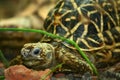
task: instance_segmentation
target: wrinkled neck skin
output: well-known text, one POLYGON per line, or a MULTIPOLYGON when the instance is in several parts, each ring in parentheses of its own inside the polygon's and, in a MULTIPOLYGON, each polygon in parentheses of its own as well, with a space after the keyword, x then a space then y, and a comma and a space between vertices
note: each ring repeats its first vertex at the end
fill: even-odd
POLYGON ((70 72, 79 73, 84 74, 82 73, 88 72, 92 73, 92 70, 90 66, 81 56, 77 50, 78 49, 74 49, 70 48, 67 46, 61 43, 58 43, 58 46, 55 47, 55 58, 57 62, 57 63, 61 64, 59 63, 63 63, 62 68, 61 66, 61 71, 64 72, 70 72))
MULTIPOLYGON (((72 54, 82 60, 84 60, 81 56, 81 55, 76 48, 73 48, 73 46, 69 47, 70 45, 66 43, 61 42, 63 43, 59 42, 61 43, 59 43, 55 42, 51 44, 55 47, 55 53, 56 59, 60 59, 61 61, 62 56, 66 54, 67 53, 72 54), (65 45, 64 46, 64 44, 65 44, 65 45)), ((86 55, 91 61, 92 63, 96 63, 94 62, 96 61, 94 55, 91 55, 90 52, 85 52, 83 51, 86 55)))

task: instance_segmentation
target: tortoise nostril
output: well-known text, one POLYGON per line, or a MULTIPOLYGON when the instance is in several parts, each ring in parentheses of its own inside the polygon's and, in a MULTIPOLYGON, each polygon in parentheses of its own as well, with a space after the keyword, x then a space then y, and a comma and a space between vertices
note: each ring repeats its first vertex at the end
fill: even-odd
POLYGON ((27 57, 29 55, 30 51, 31 50, 26 49, 22 49, 21 51, 21 55, 24 57, 27 57))

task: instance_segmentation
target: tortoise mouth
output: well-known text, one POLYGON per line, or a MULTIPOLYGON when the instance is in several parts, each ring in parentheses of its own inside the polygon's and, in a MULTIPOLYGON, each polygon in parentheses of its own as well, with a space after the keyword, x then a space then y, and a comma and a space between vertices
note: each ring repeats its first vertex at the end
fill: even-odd
POLYGON ((32 60, 27 59, 29 60, 25 60, 24 59, 23 64, 28 67, 33 68, 37 66, 46 64, 47 63, 43 60, 35 59, 37 60, 31 59, 32 60))
POLYGON ((23 65, 24 65, 28 68, 36 70, 41 70, 51 67, 49 66, 53 66, 50 64, 54 63, 51 61, 41 60, 35 59, 37 60, 32 59, 34 60, 27 60, 23 61, 23 65))
POLYGON ((25 61, 43 61, 44 59, 45 58, 38 57, 40 58, 36 57, 27 57, 22 59, 25 61))

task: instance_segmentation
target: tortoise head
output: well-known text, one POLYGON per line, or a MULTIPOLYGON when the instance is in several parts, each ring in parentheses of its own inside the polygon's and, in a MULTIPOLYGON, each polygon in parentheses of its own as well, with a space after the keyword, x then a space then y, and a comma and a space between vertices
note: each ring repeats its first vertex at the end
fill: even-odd
POLYGON ((24 65, 30 68, 38 70, 40 69, 44 69, 50 67, 52 66, 50 65, 54 65, 53 64, 55 60, 54 61, 55 58, 54 49, 52 45, 47 43, 43 43, 37 42, 39 43, 29 43, 25 44, 23 48, 22 47, 21 52, 23 63, 24 65))

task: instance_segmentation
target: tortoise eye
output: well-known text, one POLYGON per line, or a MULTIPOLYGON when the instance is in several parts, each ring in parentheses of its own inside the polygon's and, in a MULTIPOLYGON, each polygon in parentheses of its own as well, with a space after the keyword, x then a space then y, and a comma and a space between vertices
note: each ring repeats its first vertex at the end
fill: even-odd
POLYGON ((34 48, 32 51, 32 55, 37 55, 41 53, 41 49, 39 48, 34 48))

